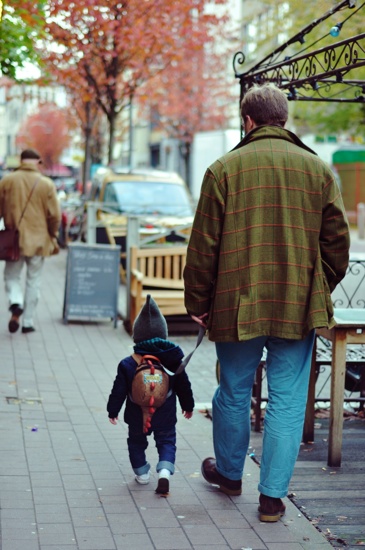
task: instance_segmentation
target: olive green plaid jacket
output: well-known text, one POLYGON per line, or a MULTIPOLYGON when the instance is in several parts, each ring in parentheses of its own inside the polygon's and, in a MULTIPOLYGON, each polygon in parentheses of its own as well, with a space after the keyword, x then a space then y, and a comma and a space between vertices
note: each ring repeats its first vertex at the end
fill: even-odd
POLYGON ((208 328, 210 341, 240 341, 264 335, 284 338, 303 339, 312 328, 333 326, 333 308, 330 293, 345 275, 349 256, 349 229, 340 191, 333 174, 325 162, 320 159, 291 132, 275 126, 262 126, 251 131, 235 149, 216 161, 207 169, 203 182, 188 248, 186 266, 184 271, 185 291, 185 305, 188 313, 198 316, 209 312, 208 328))

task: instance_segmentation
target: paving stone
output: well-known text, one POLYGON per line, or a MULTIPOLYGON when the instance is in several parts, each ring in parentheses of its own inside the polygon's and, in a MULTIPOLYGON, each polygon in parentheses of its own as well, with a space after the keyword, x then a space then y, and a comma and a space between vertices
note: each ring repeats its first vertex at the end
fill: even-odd
POLYGON ((250 527, 250 525, 244 517, 243 514, 236 510, 208 510, 209 515, 214 523, 219 529, 234 528, 241 529, 245 529, 250 527))
MULTIPOLYGON (((2 550, 25 550, 24 545, 24 540, 17 540, 14 539, 10 540, 3 540, 2 543, 2 550)), ((26 550, 39 550, 39 545, 38 540, 34 541, 31 541, 27 540, 26 543, 26 550)))
MULTIPOLYGON (((150 535, 138 534, 128 534, 124 535, 116 535, 114 538, 116 545, 116 550, 152 550, 156 550, 156 548, 153 544, 149 536, 150 535)), ((102 550, 108 550, 103 548, 102 550)))
POLYGON ((185 533, 192 545, 199 544, 214 545, 223 543, 225 540, 222 535, 219 529, 212 523, 207 525, 184 525, 183 528, 185 533))
POLYGON ((35 511, 33 507, 32 508, 24 509, 18 507, 16 508, 1 508, 1 512, 0 516, 1 518, 1 522, 9 519, 13 519, 19 522, 28 522, 35 523, 35 511))
POLYGON ((25 547, 28 541, 38 540, 37 529, 35 525, 26 528, 23 526, 18 525, 17 529, 2 527, 1 532, 1 540, 3 541, 12 540, 17 541, 22 540, 25 547))
POLYGON ((150 508, 148 509, 140 509, 139 512, 142 521, 147 528, 152 527, 156 528, 159 527, 163 529, 167 526, 172 527, 180 527, 180 519, 176 512, 170 509, 163 510, 163 513, 156 512, 156 509, 150 508))
POLYGON ((41 544, 45 546, 54 544, 54 545, 58 544, 65 545, 73 545, 76 539, 74 535, 70 533, 54 533, 48 534, 44 533, 40 533, 39 536, 41 544))
POLYGON ((90 474, 82 475, 72 475, 66 474, 62 476, 63 484, 66 490, 70 489, 77 490, 95 490, 95 482, 93 478, 90 474))
POLYGON ((62 523, 38 523, 37 526, 38 531, 41 536, 52 534, 57 534, 61 533, 70 537, 74 539, 74 531, 73 524, 69 520, 68 524, 62 523))
POLYGON ((222 534, 227 541, 229 545, 232 550, 240 550, 243 548, 251 548, 257 550, 263 550, 267 548, 266 544, 262 541, 254 529, 250 528, 246 529, 221 529, 222 534))
POLYGON ((68 511, 62 513, 58 508, 58 506, 55 507, 47 506, 48 512, 38 513, 37 511, 37 522, 44 524, 51 523, 49 524, 58 523, 69 523, 71 520, 71 516, 68 511))
POLYGON ((71 508, 70 512, 74 526, 80 527, 93 526, 103 526, 108 524, 108 521, 101 505, 97 508, 71 508))
POLYGON ((152 541, 156 550, 179 550, 192 549, 189 541, 185 534, 183 529, 179 528, 173 528, 167 527, 163 529, 159 528, 150 528, 149 531, 152 541))
POLYGON ((90 535, 86 534, 82 536, 78 536, 77 539, 78 550, 116 550, 116 547, 113 536, 108 532, 104 534, 99 538, 94 536, 90 532, 90 535))

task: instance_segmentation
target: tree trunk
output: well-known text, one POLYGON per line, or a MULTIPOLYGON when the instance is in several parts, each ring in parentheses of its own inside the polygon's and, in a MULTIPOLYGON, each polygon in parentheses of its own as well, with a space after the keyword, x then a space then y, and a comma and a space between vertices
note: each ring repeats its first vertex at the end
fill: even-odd
POLYGON ((109 134, 108 155, 108 164, 111 165, 113 161, 113 154, 115 139, 115 122, 116 118, 115 113, 111 113, 109 117, 108 116, 109 126, 109 134))
POLYGON ((91 132, 90 109, 90 102, 85 102, 85 114, 86 122, 84 130, 85 138, 85 146, 84 161, 82 179, 82 191, 83 195, 86 195, 87 189, 87 182, 90 177, 90 140, 91 132))

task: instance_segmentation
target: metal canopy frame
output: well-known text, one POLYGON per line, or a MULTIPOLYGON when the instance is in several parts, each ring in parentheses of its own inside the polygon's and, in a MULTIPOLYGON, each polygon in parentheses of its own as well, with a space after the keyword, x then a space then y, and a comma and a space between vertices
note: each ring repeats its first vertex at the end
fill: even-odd
MULTIPOLYGON (((355 9, 357 0, 344 0, 336 4, 333 8, 305 27, 298 33, 282 45, 277 48, 253 67, 245 72, 240 72, 245 61, 245 54, 241 51, 236 53, 233 59, 234 76, 240 80, 240 102, 249 88, 256 84, 263 84, 267 82, 273 82, 280 88, 288 91, 288 99, 294 101, 313 101, 351 103, 365 103, 365 80, 357 80, 352 78, 351 71, 365 65, 365 33, 359 34, 352 37, 304 54, 298 53, 280 60, 281 55, 288 46, 298 42, 303 45, 306 36, 318 25, 337 12, 346 8, 355 9), (353 94, 343 96, 348 90, 353 90, 353 94)), ((343 22, 336 25, 340 33, 343 22)), ((365 1, 356 11, 365 7, 365 1)))

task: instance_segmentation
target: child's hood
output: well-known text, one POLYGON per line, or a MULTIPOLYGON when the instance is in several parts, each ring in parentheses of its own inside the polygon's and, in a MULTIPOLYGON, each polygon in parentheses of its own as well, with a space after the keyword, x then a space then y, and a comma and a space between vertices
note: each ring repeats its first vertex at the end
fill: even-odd
POLYGON ((181 362, 184 354, 181 348, 173 342, 159 338, 154 338, 149 340, 145 340, 136 344, 134 347, 134 352, 140 355, 146 355, 151 354, 156 356, 160 361, 170 372, 175 373, 181 362))

